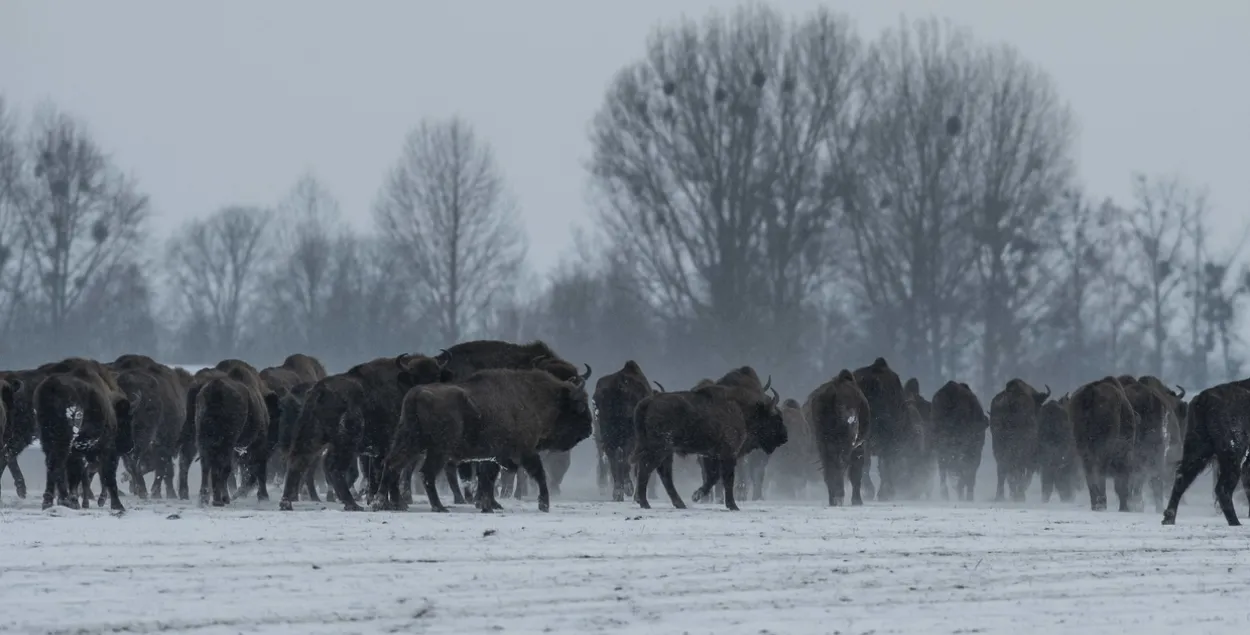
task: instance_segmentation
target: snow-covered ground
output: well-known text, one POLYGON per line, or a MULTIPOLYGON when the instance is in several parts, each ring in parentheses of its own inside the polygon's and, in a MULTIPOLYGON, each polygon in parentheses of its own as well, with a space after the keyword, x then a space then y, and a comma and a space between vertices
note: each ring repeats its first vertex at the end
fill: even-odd
MULTIPOLYGON (((922 634, 935 633, 1230 633, 1250 625, 1250 559, 1245 528, 1228 528, 1212 507, 1208 480, 1200 482, 1174 527, 1162 527, 1158 513, 1091 513, 1083 496, 1071 505, 907 504, 831 509, 814 502, 745 503, 737 514, 708 503, 674 511, 662 495, 648 512, 631 503, 600 502, 593 491, 554 500, 550 514, 538 513, 534 501, 503 501, 506 511, 488 516, 461 505, 449 514, 430 514, 421 499, 409 513, 343 513, 338 505, 300 504, 289 514, 250 499, 226 509, 201 509, 185 503, 124 499, 130 511, 116 518, 106 510, 37 509, 42 480, 38 451, 23 454, 32 496, 19 503, 6 473, 0 498, 0 633, 458 633, 878 633, 922 634)), ((992 494, 992 480, 980 485, 980 499, 992 494)))

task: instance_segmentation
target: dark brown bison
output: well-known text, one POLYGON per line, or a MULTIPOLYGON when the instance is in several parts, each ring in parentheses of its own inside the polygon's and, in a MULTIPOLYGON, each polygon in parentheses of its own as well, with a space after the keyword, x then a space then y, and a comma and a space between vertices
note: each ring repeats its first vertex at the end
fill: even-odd
POLYGON ((23 370, 21 371, 0 371, 0 377, 18 388, 13 390, 13 401, 8 410, 8 423, 0 439, 0 476, 7 469, 13 477, 16 492, 19 498, 24 499, 27 494, 26 482, 17 459, 21 452, 33 443, 37 435, 37 428, 32 401, 34 390, 43 378, 43 374, 37 370, 23 370))
POLYGON ((1080 387, 1071 394, 1068 404, 1068 413, 1089 492, 1091 509, 1095 511, 1104 511, 1107 506, 1106 480, 1108 475, 1112 477, 1119 504, 1119 511, 1130 511, 1132 463, 1134 443, 1138 417, 1116 378, 1108 376, 1080 387))
POLYGON ((931 407, 934 430, 934 443, 939 473, 939 485, 943 499, 948 498, 947 481, 949 475, 955 482, 955 491, 957 500, 972 501, 974 497, 976 478, 981 461, 989 419, 975 394, 966 383, 949 381, 934 394, 931 407))
POLYGON ((778 405, 779 397, 774 390, 769 398, 754 371, 749 366, 730 371, 720 382, 691 390, 656 394, 642 400, 635 411, 636 443, 635 459, 638 465, 638 482, 635 488, 635 498, 643 509, 650 507, 647 497, 647 486, 651 473, 658 470, 663 485, 675 508, 686 508, 675 488, 672 476, 673 456, 696 454, 711 460, 718 473, 706 479, 692 497, 697 501, 707 496, 718 481, 724 483, 726 508, 737 511, 733 493, 734 473, 738 458, 758 447, 770 454, 787 441, 786 429, 778 405))
MULTIPOLYGON (((749 487, 754 483, 754 477, 759 476, 761 483, 769 455, 760 451, 753 450, 738 458, 735 468, 735 497, 746 499, 749 487)), ((731 371, 717 381, 705 378, 696 383, 695 388, 717 384, 741 387, 750 390, 759 389, 766 394, 771 386, 771 377, 763 387, 753 370, 748 373, 745 366, 731 371)), ((718 460, 712 457, 698 456, 697 461, 703 483, 714 483, 709 500, 716 503, 724 504, 724 484, 720 481, 718 460)), ((707 497, 700 489, 695 495, 695 502, 699 502, 707 497)))
POLYGON ((996 502, 1005 500, 1005 484, 1013 501, 1022 503, 1036 467, 1038 435, 1037 412, 1051 395, 1049 385, 1043 394, 1021 379, 1013 379, 1008 382, 1002 391, 992 399, 990 410, 990 424, 992 447, 997 469, 996 502))
POLYGON ((1143 493, 1148 484, 1156 512, 1162 512, 1165 482, 1169 473, 1166 457, 1168 446, 1168 423, 1172 413, 1171 404, 1154 388, 1140 382, 1133 376, 1125 375, 1117 378, 1138 417, 1133 449, 1132 472, 1130 487, 1132 509, 1139 511, 1144 509, 1143 493))
POLYGON ((858 386, 852 372, 844 369, 834 378, 818 387, 809 396, 805 404, 808 413, 809 437, 813 439, 828 492, 828 505, 842 506, 845 495, 845 479, 849 473, 852 488, 851 505, 863 505, 861 489, 866 443, 870 437, 872 417, 868 401, 858 386))
POLYGON ((21 390, 22 384, 20 379, 12 378, 7 378, 0 374, 0 454, 2 454, 4 449, 3 442, 8 426, 10 415, 14 410, 14 405, 16 393, 21 390))
POLYGON ((162 498, 162 485, 167 498, 176 497, 174 461, 178 453, 182 427, 186 419, 184 393, 185 389, 177 372, 172 368, 144 355, 124 354, 107 365, 116 373, 119 387, 132 400, 132 421, 134 448, 122 458, 130 480, 132 493, 144 499, 149 493, 143 476, 149 471, 155 472, 151 494, 154 498, 162 498))
MULTIPOLYGON (((358 511, 362 509, 353 496, 347 478, 357 453, 377 459, 366 464, 370 496, 376 496, 381 483, 381 463, 390 447, 405 395, 413 386, 440 382, 448 378, 444 364, 426 356, 405 354, 395 357, 382 357, 354 366, 344 373, 328 376, 316 382, 307 395, 291 436, 286 459, 287 470, 280 509, 289 511, 293 509, 304 474, 323 451, 326 476, 346 511, 358 511)), ((453 470, 446 474, 454 489, 459 489, 453 470)))
POLYGON ((1202 391, 1189 403, 1183 453, 1162 522, 1165 526, 1175 524, 1177 510, 1182 497, 1198 475, 1214 460, 1216 476, 1214 490, 1216 501, 1230 526, 1240 526, 1232 497, 1240 476, 1246 491, 1250 495, 1250 479, 1246 475, 1246 457, 1250 455, 1250 391, 1250 379, 1217 385, 1202 391))
POLYGON ((117 487, 117 469, 121 456, 132 449, 130 401, 119 388, 111 371, 95 360, 71 358, 41 368, 44 377, 34 391, 33 404, 47 471, 43 508, 51 507, 54 503, 77 509, 79 506, 72 493, 82 492, 83 507, 89 505, 90 493, 87 487, 90 473, 99 471, 103 490, 108 496, 113 510, 124 511, 117 487))
MULTIPOLYGON (((476 340, 457 344, 440 352, 435 359, 444 364, 447 371, 447 381, 459 381, 480 370, 493 369, 506 369, 521 370, 534 369, 546 371, 561 380, 569 380, 580 376, 583 382, 588 381, 592 374, 592 368, 586 363, 586 373, 579 375, 576 366, 560 357, 543 341, 537 340, 524 344, 495 340, 476 340)), ((471 494, 471 482, 481 479, 480 470, 498 470, 499 466, 494 463, 479 462, 459 466, 458 472, 466 487, 466 496, 471 494)), ((497 472, 492 478, 493 483, 498 477, 497 472)))
POLYGON ((1043 405, 1038 414, 1038 436, 1037 461, 1041 482, 1043 503, 1049 502, 1052 494, 1057 492, 1060 501, 1067 503, 1073 501, 1079 463, 1074 434, 1065 403, 1050 401, 1043 405))
MULTIPOLYGON (((269 456, 278 441, 278 422, 281 417, 281 402, 278 394, 267 387, 254 367, 239 359, 227 359, 218 363, 215 367, 198 372, 188 394, 188 422, 183 424, 193 426, 194 447, 184 443, 180 466, 180 493, 186 483, 186 473, 193 455, 198 455, 201 465, 200 505, 224 506, 230 502, 229 480, 236 461, 243 469, 244 477, 241 490, 257 487, 257 501, 268 501, 266 470, 269 456)), ((183 433, 184 440, 192 434, 183 433)))
POLYGON ((871 365, 853 370, 856 383, 868 401, 873 420, 870 425, 872 433, 867 446, 864 463, 864 498, 872 499, 874 495, 872 481, 869 475, 872 456, 878 457, 881 484, 875 496, 880 500, 891 500, 905 475, 905 466, 902 454, 911 427, 908 423, 905 407, 905 395, 900 378, 890 367, 885 359, 878 357, 871 365))
MULTIPOLYGON (((417 460, 421 453, 427 454, 421 475, 434 511, 442 511, 432 478, 439 467, 449 461, 477 461, 501 464, 511 469, 523 468, 538 485, 538 506, 540 511, 550 511, 550 494, 540 451, 567 452, 592 434, 592 416, 583 378, 576 375, 568 380, 561 380, 542 370, 491 369, 477 372, 462 381, 440 386, 415 388, 405 397, 404 410, 386 465, 388 483, 393 483, 402 467, 417 460)), ((481 470, 477 504, 484 513, 501 508, 493 495, 497 470, 481 470)), ((393 486, 387 491, 394 497, 395 490, 393 486)), ((387 504, 394 507, 393 497, 387 504)))
POLYGON ((1165 425, 1167 456, 1166 461, 1169 471, 1174 470, 1175 466, 1179 464, 1182 452, 1186 426, 1188 405, 1184 400, 1186 392, 1184 388, 1178 385, 1177 391, 1173 391, 1163 384, 1157 377, 1147 375, 1138 378, 1139 382, 1152 389, 1164 399, 1169 413, 1165 425))
POLYGON ((633 483, 631 477, 630 462, 635 446, 634 410, 639 402, 655 393, 646 376, 634 360, 628 360, 620 370, 599 378, 594 391, 593 402, 597 410, 597 422, 596 445, 605 456, 612 487, 612 500, 623 501, 627 495, 633 496, 633 483))
POLYGON ((784 424, 787 431, 787 443, 777 449, 770 458, 766 475, 766 482, 769 488, 778 493, 782 498, 797 499, 808 484, 814 482, 819 471, 819 459, 807 420, 808 415, 806 408, 795 400, 787 398, 782 402, 781 409, 784 424))

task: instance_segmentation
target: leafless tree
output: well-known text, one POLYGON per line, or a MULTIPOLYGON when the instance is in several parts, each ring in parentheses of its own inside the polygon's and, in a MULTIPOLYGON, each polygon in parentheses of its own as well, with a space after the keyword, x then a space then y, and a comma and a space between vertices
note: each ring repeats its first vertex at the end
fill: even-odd
POLYGON ((480 329, 495 304, 503 300, 526 256, 526 242, 519 218, 491 149, 463 119, 453 118, 443 121, 425 121, 409 134, 375 208, 375 219, 381 235, 389 240, 419 285, 420 300, 430 305, 444 342, 453 343, 475 328, 480 329))
POLYGON ((140 243, 144 221, 148 215, 148 198, 137 191, 135 183, 118 171, 90 137, 82 123, 46 104, 36 111, 28 145, 31 175, 21 198, 23 236, 30 250, 32 270, 38 277, 37 289, 46 320, 51 346, 69 346, 74 343, 66 339, 66 327, 88 289, 100 283, 102 278, 122 270, 120 265, 133 256, 140 243))
POLYGON ((214 346, 219 356, 236 355, 243 334, 244 321, 255 304, 255 295, 267 255, 264 242, 272 214, 268 211, 253 207, 232 206, 221 209, 206 218, 189 221, 168 245, 167 265, 171 278, 171 287, 180 298, 185 318, 210 326, 214 346))
POLYGON ((1177 313, 1173 296, 1183 283, 1182 271, 1186 236, 1191 231, 1193 222, 1206 204, 1203 194, 1189 191, 1177 178, 1151 178, 1138 173, 1133 180, 1134 205, 1127 217, 1131 229, 1139 277, 1140 293, 1143 298, 1142 315, 1143 326, 1151 341, 1147 371, 1163 377, 1168 342, 1177 313))
POLYGON ((274 230, 272 268, 265 274, 263 303, 270 329, 270 342, 284 350, 312 350, 324 336, 324 323, 333 282, 336 244, 345 232, 338 202, 323 184, 310 172, 301 177, 278 208, 274 230))
POLYGON ((24 168, 24 153, 18 138, 16 117, 8 109, 4 98, 0 95, 0 352, 9 350, 10 343, 14 341, 13 328, 18 319, 26 291, 28 254, 20 227, 22 204, 22 172, 24 168))
POLYGON ((592 127, 592 183, 601 200, 600 221, 616 247, 636 254, 653 304, 671 324, 688 323, 706 335, 708 348, 730 359, 752 353, 769 358, 782 347, 765 336, 797 334, 796 310, 828 281, 829 266, 836 253, 833 226, 838 203, 831 176, 843 171, 858 140, 861 118, 862 44, 846 19, 823 9, 791 24, 770 8, 749 5, 727 16, 715 13, 702 25, 689 21, 655 31, 643 59, 622 69, 612 84, 592 127))

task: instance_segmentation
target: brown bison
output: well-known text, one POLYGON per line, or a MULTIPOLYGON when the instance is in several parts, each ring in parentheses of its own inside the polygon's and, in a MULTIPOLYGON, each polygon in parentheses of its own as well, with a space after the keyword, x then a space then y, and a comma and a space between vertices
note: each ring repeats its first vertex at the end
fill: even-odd
POLYGON ((808 413, 809 437, 813 439, 828 492, 828 505, 841 507, 845 494, 844 478, 849 474, 852 490, 851 505, 863 505, 861 489, 866 443, 870 437, 872 417, 868 401, 859 388, 852 373, 844 369, 834 378, 815 389, 808 397, 805 406, 808 413))
POLYGON ((1068 413, 1090 496, 1091 510, 1104 511, 1107 506, 1106 480, 1108 475, 1112 477, 1119 504, 1119 511, 1130 511, 1132 464, 1138 417, 1116 377, 1109 376, 1080 387, 1071 394, 1068 404, 1068 413))
MULTIPOLYGON (((413 388, 405 397, 403 413, 385 463, 389 499, 381 505, 396 508, 394 483, 403 467, 416 461, 423 452, 426 456, 421 472, 427 493, 434 511, 442 511, 434 485, 434 473, 449 461, 477 461, 504 466, 512 470, 523 468, 538 485, 538 506, 540 511, 550 511, 550 494, 540 451, 567 452, 592 434, 592 416, 583 378, 576 375, 568 380, 561 380, 542 370, 491 369, 480 371, 452 384, 413 388)), ((494 496, 494 479, 499 475, 496 470, 481 470, 477 501, 482 512, 490 512, 501 508, 494 496)))
POLYGON ((1043 405, 1038 414, 1038 437, 1037 462, 1041 479, 1042 495, 1042 502, 1047 503, 1056 491, 1061 502, 1072 502, 1074 495, 1078 466, 1078 457, 1072 425, 1067 413, 1066 402, 1049 401, 1043 405))
POLYGON ((155 472, 151 494, 153 498, 162 498, 162 485, 167 497, 172 499, 176 496, 174 462, 178 453, 182 427, 186 418, 183 386, 177 371, 145 355, 124 354, 107 365, 116 373, 118 386, 132 400, 132 421, 134 449, 122 458, 130 480, 132 493, 141 498, 149 496, 144 477, 149 470, 155 472))
POLYGON ((1130 484, 1131 508, 1139 511, 1144 509, 1143 497, 1145 486, 1149 485, 1156 513, 1163 511, 1164 487, 1169 471, 1166 459, 1168 447, 1168 422, 1172 414, 1171 404, 1154 388, 1140 382, 1133 376, 1125 375, 1117 378, 1138 418, 1133 448, 1132 473, 1130 484))
POLYGON ((1013 501, 1022 503, 1036 467, 1038 436, 1037 412, 1052 393, 1048 385, 1044 394, 1021 379, 1013 379, 1006 384, 1003 390, 992 399, 990 409, 990 424, 992 447, 997 469, 996 502, 1005 500, 1005 484, 1009 490, 1013 501))
POLYGON ((99 471, 103 490, 108 496, 113 510, 124 511, 117 488, 117 468, 121 457, 132 449, 130 401, 118 386, 112 372, 102 364, 93 360, 71 358, 39 368, 44 376, 35 389, 32 400, 47 471, 43 508, 51 507, 54 503, 77 509, 79 505, 72 496, 81 490, 83 507, 89 505, 90 493, 87 487, 90 473, 99 471))
POLYGON ((703 386, 693 390, 661 393, 642 399, 635 412, 636 446, 635 457, 638 467, 638 482, 635 488, 635 498, 644 510, 650 507, 647 497, 647 486, 651 473, 658 470, 663 485, 675 508, 686 508, 675 488, 672 476, 673 455, 699 454, 717 469, 692 496, 697 501, 706 497, 719 480, 724 483, 726 508, 737 511, 733 493, 734 473, 738 458, 758 447, 770 454, 787 441, 786 429, 778 406, 779 398, 775 391, 768 397, 754 370, 747 366, 731 371, 716 384, 703 386))
POLYGON ((13 403, 8 409, 8 423, 0 440, 0 475, 7 469, 11 473, 18 498, 23 499, 27 496, 27 486, 17 457, 36 440, 38 432, 38 428, 33 406, 33 395, 35 389, 46 374, 44 370, 38 369, 15 371, 1 371, 0 376, 12 385, 21 386, 14 390, 13 403))
POLYGON ((1233 502, 1232 496, 1240 477, 1246 490, 1250 496, 1250 479, 1245 476, 1246 458, 1250 454, 1250 391, 1250 379, 1218 385, 1200 392, 1189 404, 1183 455, 1176 474, 1168 504, 1163 514, 1163 525, 1175 524, 1177 510, 1183 495, 1199 474, 1214 461, 1216 478, 1214 490, 1216 501, 1230 526, 1240 525, 1233 502))
POLYGON ((809 483, 813 482, 819 469, 819 458, 808 423, 809 411, 795 399, 789 398, 783 401, 781 407, 783 422, 787 431, 787 443, 777 449, 769 460, 766 482, 770 488, 784 498, 792 499, 799 498, 801 493, 809 483))
POLYGON ((881 484, 876 493, 878 500, 892 500, 906 472, 902 454, 910 429, 905 408, 905 394, 901 380, 884 358, 878 357, 871 365, 856 369, 853 374, 860 389, 868 401, 872 417, 870 426, 872 431, 864 461, 864 498, 873 499, 873 486, 869 474, 872 456, 878 457, 881 484))
POLYGON ((939 486, 943 499, 948 498, 947 481, 949 475, 955 482, 955 493, 958 500, 973 501, 977 474, 981 461, 989 419, 975 394, 966 383, 949 381, 934 394, 931 407, 934 431, 934 443, 939 473, 939 486))
POLYGON ((4 449, 3 442, 14 407, 16 394, 20 391, 22 384, 20 379, 10 378, 0 375, 0 454, 2 454, 4 449))
POLYGON ((1165 401, 1169 414, 1165 425, 1168 470, 1173 470, 1179 463, 1183 448, 1187 417, 1187 404, 1184 400, 1186 392, 1184 388, 1178 385, 1177 391, 1173 391, 1163 384, 1157 377, 1148 375, 1137 378, 1139 382, 1156 391, 1165 401))
MULTIPOLYGON (((278 439, 277 423, 281 416, 281 404, 279 396, 265 385, 255 368, 243 360, 227 359, 218 363, 215 367, 199 371, 187 394, 188 420, 184 425, 193 427, 194 447, 187 443, 180 461, 180 492, 186 484, 186 471, 194 455, 198 455, 201 463, 200 505, 224 506, 230 502, 228 484, 235 462, 244 468, 243 488, 257 487, 257 501, 268 501, 266 472, 269 456, 278 439)), ((184 440, 191 435, 183 433, 184 440)))
MULTIPOLYGON (((344 373, 328 376, 316 382, 308 392, 286 449, 287 474, 284 483, 280 510, 292 510, 304 475, 319 455, 325 450, 324 467, 327 478, 346 511, 358 511, 362 509, 353 496, 347 478, 357 453, 379 459, 366 464, 370 496, 377 496, 380 480, 381 461, 389 450, 405 395, 413 386, 444 381, 448 376, 444 364, 426 356, 405 354, 395 357, 382 357, 354 366, 344 373)), ((446 475, 458 491, 454 470, 446 475)))

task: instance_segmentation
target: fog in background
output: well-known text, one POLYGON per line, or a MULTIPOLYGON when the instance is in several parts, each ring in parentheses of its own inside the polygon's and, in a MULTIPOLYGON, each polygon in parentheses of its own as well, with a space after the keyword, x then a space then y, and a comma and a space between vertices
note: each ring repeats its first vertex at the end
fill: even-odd
POLYGON ((926 396, 952 377, 972 384, 985 404, 1013 376, 1062 393, 1108 373, 1154 374, 1192 391, 1245 373, 1246 220, 1250 212, 1245 150, 1250 144, 1250 88, 1241 78, 1250 55, 1250 5, 1232 0, 1174 4, 1056 2, 1026 7, 984 1, 855 3, 833 11, 820 2, 778 1, 767 3, 676 2, 479 4, 278 2, 196 5, 149 2, 5 2, 0 10, 0 368, 23 368, 72 354, 111 359, 124 352, 148 353, 168 363, 205 364, 236 356, 263 368, 296 351, 319 356, 333 373, 376 356, 443 348, 470 338, 546 339, 564 358, 593 365, 596 379, 632 358, 671 391, 748 363, 798 400, 826 378, 884 355, 903 378, 917 377, 926 396))

